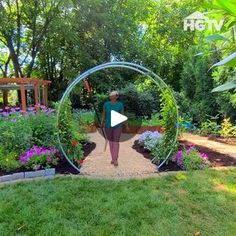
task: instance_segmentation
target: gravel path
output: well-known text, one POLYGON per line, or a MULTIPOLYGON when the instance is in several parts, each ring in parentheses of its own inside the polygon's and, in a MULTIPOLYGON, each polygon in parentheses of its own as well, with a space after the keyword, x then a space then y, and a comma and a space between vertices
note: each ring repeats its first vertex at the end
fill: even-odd
MULTIPOLYGON (((106 151, 104 153, 104 148, 105 142, 104 138, 97 132, 88 134, 90 138, 90 140, 96 143, 96 147, 89 155, 86 159, 81 169, 81 173, 82 175, 98 177, 111 178, 134 178, 157 175, 156 173, 156 165, 152 164, 150 160, 144 158, 142 154, 139 153, 132 148, 134 141, 138 139, 138 135, 126 141, 120 143, 120 152, 118 161, 119 165, 118 168, 110 164, 111 159, 110 155, 109 146, 108 144, 106 151)), ((121 135, 127 135, 126 133, 121 135)))
MULTIPOLYGON (((110 164, 111 159, 108 145, 105 153, 104 151, 105 139, 97 132, 88 134, 90 140, 96 143, 96 148, 89 154, 84 163, 81 169, 81 173, 83 176, 99 178, 125 179, 130 178, 146 178, 160 175, 156 171, 156 166, 152 164, 150 160, 146 159, 142 155, 132 148, 134 141, 138 139, 138 135, 124 142, 120 142, 120 154, 118 160, 119 164, 118 168, 110 164)), ((225 144, 215 141, 210 140, 206 137, 185 133, 180 139, 187 141, 196 145, 200 145, 219 152, 219 153, 226 154, 230 155, 236 158, 236 146, 234 145, 225 144)), ((126 133, 121 135, 127 135, 126 133)))

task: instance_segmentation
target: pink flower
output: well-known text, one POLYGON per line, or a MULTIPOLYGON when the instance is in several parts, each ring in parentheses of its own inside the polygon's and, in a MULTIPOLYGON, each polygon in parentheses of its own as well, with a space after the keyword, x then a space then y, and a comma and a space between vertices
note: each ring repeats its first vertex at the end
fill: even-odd
POLYGON ((200 153, 200 155, 201 159, 205 160, 209 159, 208 158, 207 154, 204 153, 200 153))

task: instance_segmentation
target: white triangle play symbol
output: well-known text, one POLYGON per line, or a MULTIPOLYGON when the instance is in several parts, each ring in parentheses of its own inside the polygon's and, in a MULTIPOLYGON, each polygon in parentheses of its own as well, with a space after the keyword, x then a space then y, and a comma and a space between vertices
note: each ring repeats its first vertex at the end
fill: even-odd
POLYGON ((113 127, 127 120, 128 118, 125 116, 113 110, 111 110, 111 127, 113 127))

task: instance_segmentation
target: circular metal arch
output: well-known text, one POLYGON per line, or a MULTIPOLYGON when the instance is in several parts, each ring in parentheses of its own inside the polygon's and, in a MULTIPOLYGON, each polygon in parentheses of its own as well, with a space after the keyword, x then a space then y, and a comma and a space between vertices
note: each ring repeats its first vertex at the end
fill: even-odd
MULTIPOLYGON (((109 62, 94 67, 88 70, 80 75, 68 86, 61 99, 59 103, 58 111, 57 116, 57 124, 59 124, 59 113, 60 115, 61 108, 67 96, 77 84, 81 81, 85 79, 90 75, 98 71, 110 68, 124 68, 132 70, 137 72, 148 77, 158 86, 162 89, 165 88, 168 90, 171 95, 175 105, 176 109, 176 132, 173 144, 171 149, 164 160, 158 165, 155 166, 157 166, 157 170, 168 160, 172 152, 178 136, 178 117, 179 117, 177 104, 173 94, 171 90, 165 82, 157 75, 153 72, 146 68, 140 65, 134 63, 126 62, 109 62), (163 88, 162 88, 158 82, 160 82, 163 86, 163 88)), ((58 139, 59 145, 64 156, 73 168, 78 171, 79 174, 81 169, 77 167, 69 158, 66 153, 60 140, 60 136, 58 132, 58 139)))

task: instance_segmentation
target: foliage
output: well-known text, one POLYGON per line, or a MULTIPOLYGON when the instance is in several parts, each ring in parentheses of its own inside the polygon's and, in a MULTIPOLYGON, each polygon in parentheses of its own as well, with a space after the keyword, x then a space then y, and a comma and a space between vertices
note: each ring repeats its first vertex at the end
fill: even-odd
POLYGON ((12 114, 6 118, 3 119, 0 123, 0 130, 2 139, 0 141, 0 145, 8 152, 14 151, 19 154, 28 149, 34 145, 39 145, 46 148, 57 146, 56 131, 56 118, 53 114, 49 114, 38 112, 37 114, 33 114, 24 116, 20 115, 13 116, 12 114))
POLYGON ((10 171, 18 168, 19 166, 20 168, 19 162, 18 164, 17 157, 18 157, 16 152, 12 151, 8 152, 7 151, 3 149, 4 148, 0 146, 0 169, 2 169, 6 171, 10 171))
POLYGON ((17 118, 19 119, 11 120, 4 120, 0 122, 0 134, 1 132, 0 146, 2 146, 6 152, 11 152, 11 151, 19 153, 24 151, 30 147, 32 143, 33 139, 33 133, 32 129, 27 121, 27 118, 21 117, 17 118))
POLYGON ((152 113, 158 110, 158 102, 154 97, 148 90, 138 91, 136 87, 134 85, 130 84, 125 87, 120 93, 121 95, 121 99, 124 103, 125 107, 125 111, 135 114, 137 116, 146 117, 144 116, 151 117, 152 113))
POLYGON ((33 2, 29 0, 19 0, 15 1, 8 0, 0 2, 0 16, 1 20, 0 37, 0 45, 1 53, 0 57, 1 65, 0 69, 4 77, 7 77, 8 72, 16 77, 22 77, 25 75, 30 76, 34 68, 38 53, 41 48, 46 36, 51 29, 51 24, 57 19, 60 14, 59 10, 63 1, 51 0, 42 0, 33 2))
POLYGON ((56 146, 58 146, 57 142, 56 129, 56 119, 55 115, 47 115, 44 113, 40 112, 36 115, 30 116, 27 118, 27 122, 30 127, 31 127, 32 131, 32 139, 31 144, 37 145, 41 147, 48 148, 56 146))
POLYGON ((140 135, 138 140, 139 144, 140 144, 146 149, 152 152, 154 149, 158 148, 159 144, 160 146, 162 135, 156 131, 157 132, 146 131, 140 135))
POLYGON ((196 54, 196 48, 191 50, 190 55, 189 53, 184 64, 180 82, 181 83, 182 91, 178 94, 177 99, 178 103, 180 107, 180 111, 182 116, 187 113, 192 117, 194 123, 200 123, 206 120, 208 115, 213 116, 217 115, 219 105, 216 101, 216 96, 210 92, 214 86, 211 74, 208 71, 214 57, 197 57, 193 54, 196 54))
POLYGON ((217 123, 216 121, 213 121, 209 119, 206 121, 201 123, 200 128, 198 131, 201 135, 205 135, 205 136, 213 134, 214 135, 219 135, 220 127, 217 123))
POLYGON ((162 139, 161 145, 152 151, 156 163, 159 163, 167 157, 167 155, 170 155, 176 145, 176 137, 178 117, 177 116, 177 110, 174 99, 168 89, 164 89, 161 95, 160 103, 161 111, 160 116, 161 114, 161 124, 164 131, 164 133, 162 139))
POLYGON ((58 134, 60 138, 61 143, 66 146, 70 143, 73 137, 72 136, 72 132, 73 128, 72 124, 73 116, 72 118, 71 104, 70 100, 67 98, 61 106, 61 109, 59 114, 58 115, 58 134))
POLYGON ((51 149, 46 149, 39 147, 35 145, 36 146, 34 146, 25 152, 19 157, 19 161, 21 165, 29 169, 33 169, 36 170, 44 168, 48 168, 52 166, 57 164, 57 159, 55 155, 56 154, 56 150, 55 148, 51 149))
MULTIPOLYGON (((70 100, 67 97, 64 102, 61 106, 60 114, 58 114, 58 134, 60 139, 61 145, 62 143, 63 148, 68 156, 72 161, 80 160, 83 156, 82 146, 81 145, 78 141, 82 141, 75 138, 79 138, 80 139, 84 137, 80 135, 79 134, 77 128, 73 119, 71 104, 70 100)), ((80 128, 80 132, 82 133, 82 131, 80 128)))
POLYGON ((77 142, 76 140, 72 140, 71 144, 68 150, 69 158, 73 161, 78 163, 79 160, 83 159, 83 152, 81 143, 77 142))
MULTIPOLYGON (((236 23, 236 13, 235 1, 233 0, 224 1, 220 0, 203 1, 207 4, 207 8, 213 10, 213 16, 217 19, 224 15, 224 26, 219 34, 208 36, 210 43, 214 45, 217 50, 213 50, 221 52, 220 58, 220 62, 219 60, 213 64, 212 68, 222 66, 232 67, 236 68, 236 46, 235 48, 236 33, 235 29, 236 23)), ((219 92, 231 89, 236 87, 235 81, 235 76, 227 78, 229 79, 225 84, 221 85, 216 88, 211 91, 213 92, 219 92)))
POLYGON ((185 148, 176 152, 173 157, 173 161, 176 162, 177 165, 186 170, 192 170, 203 169, 209 167, 210 163, 209 163, 207 155, 204 153, 200 153, 194 146, 190 146, 187 148, 185 148))
POLYGON ((225 118, 225 120, 224 118, 221 124, 220 135, 225 138, 232 137, 236 137, 236 126, 232 126, 234 125, 231 123, 229 118, 225 118))
POLYGON ((141 126, 139 125, 144 126, 160 126, 161 121, 160 120, 160 114, 157 112, 156 112, 151 115, 151 118, 146 117, 148 116, 142 118, 138 117, 134 116, 136 115, 131 115, 130 113, 126 113, 126 115, 129 119, 128 120, 128 124, 132 126, 132 125, 136 126, 134 125, 141 126))
POLYGON ((80 125, 89 125, 94 124, 96 119, 95 114, 95 112, 91 110, 74 110, 73 113, 73 117, 78 121, 80 125))

